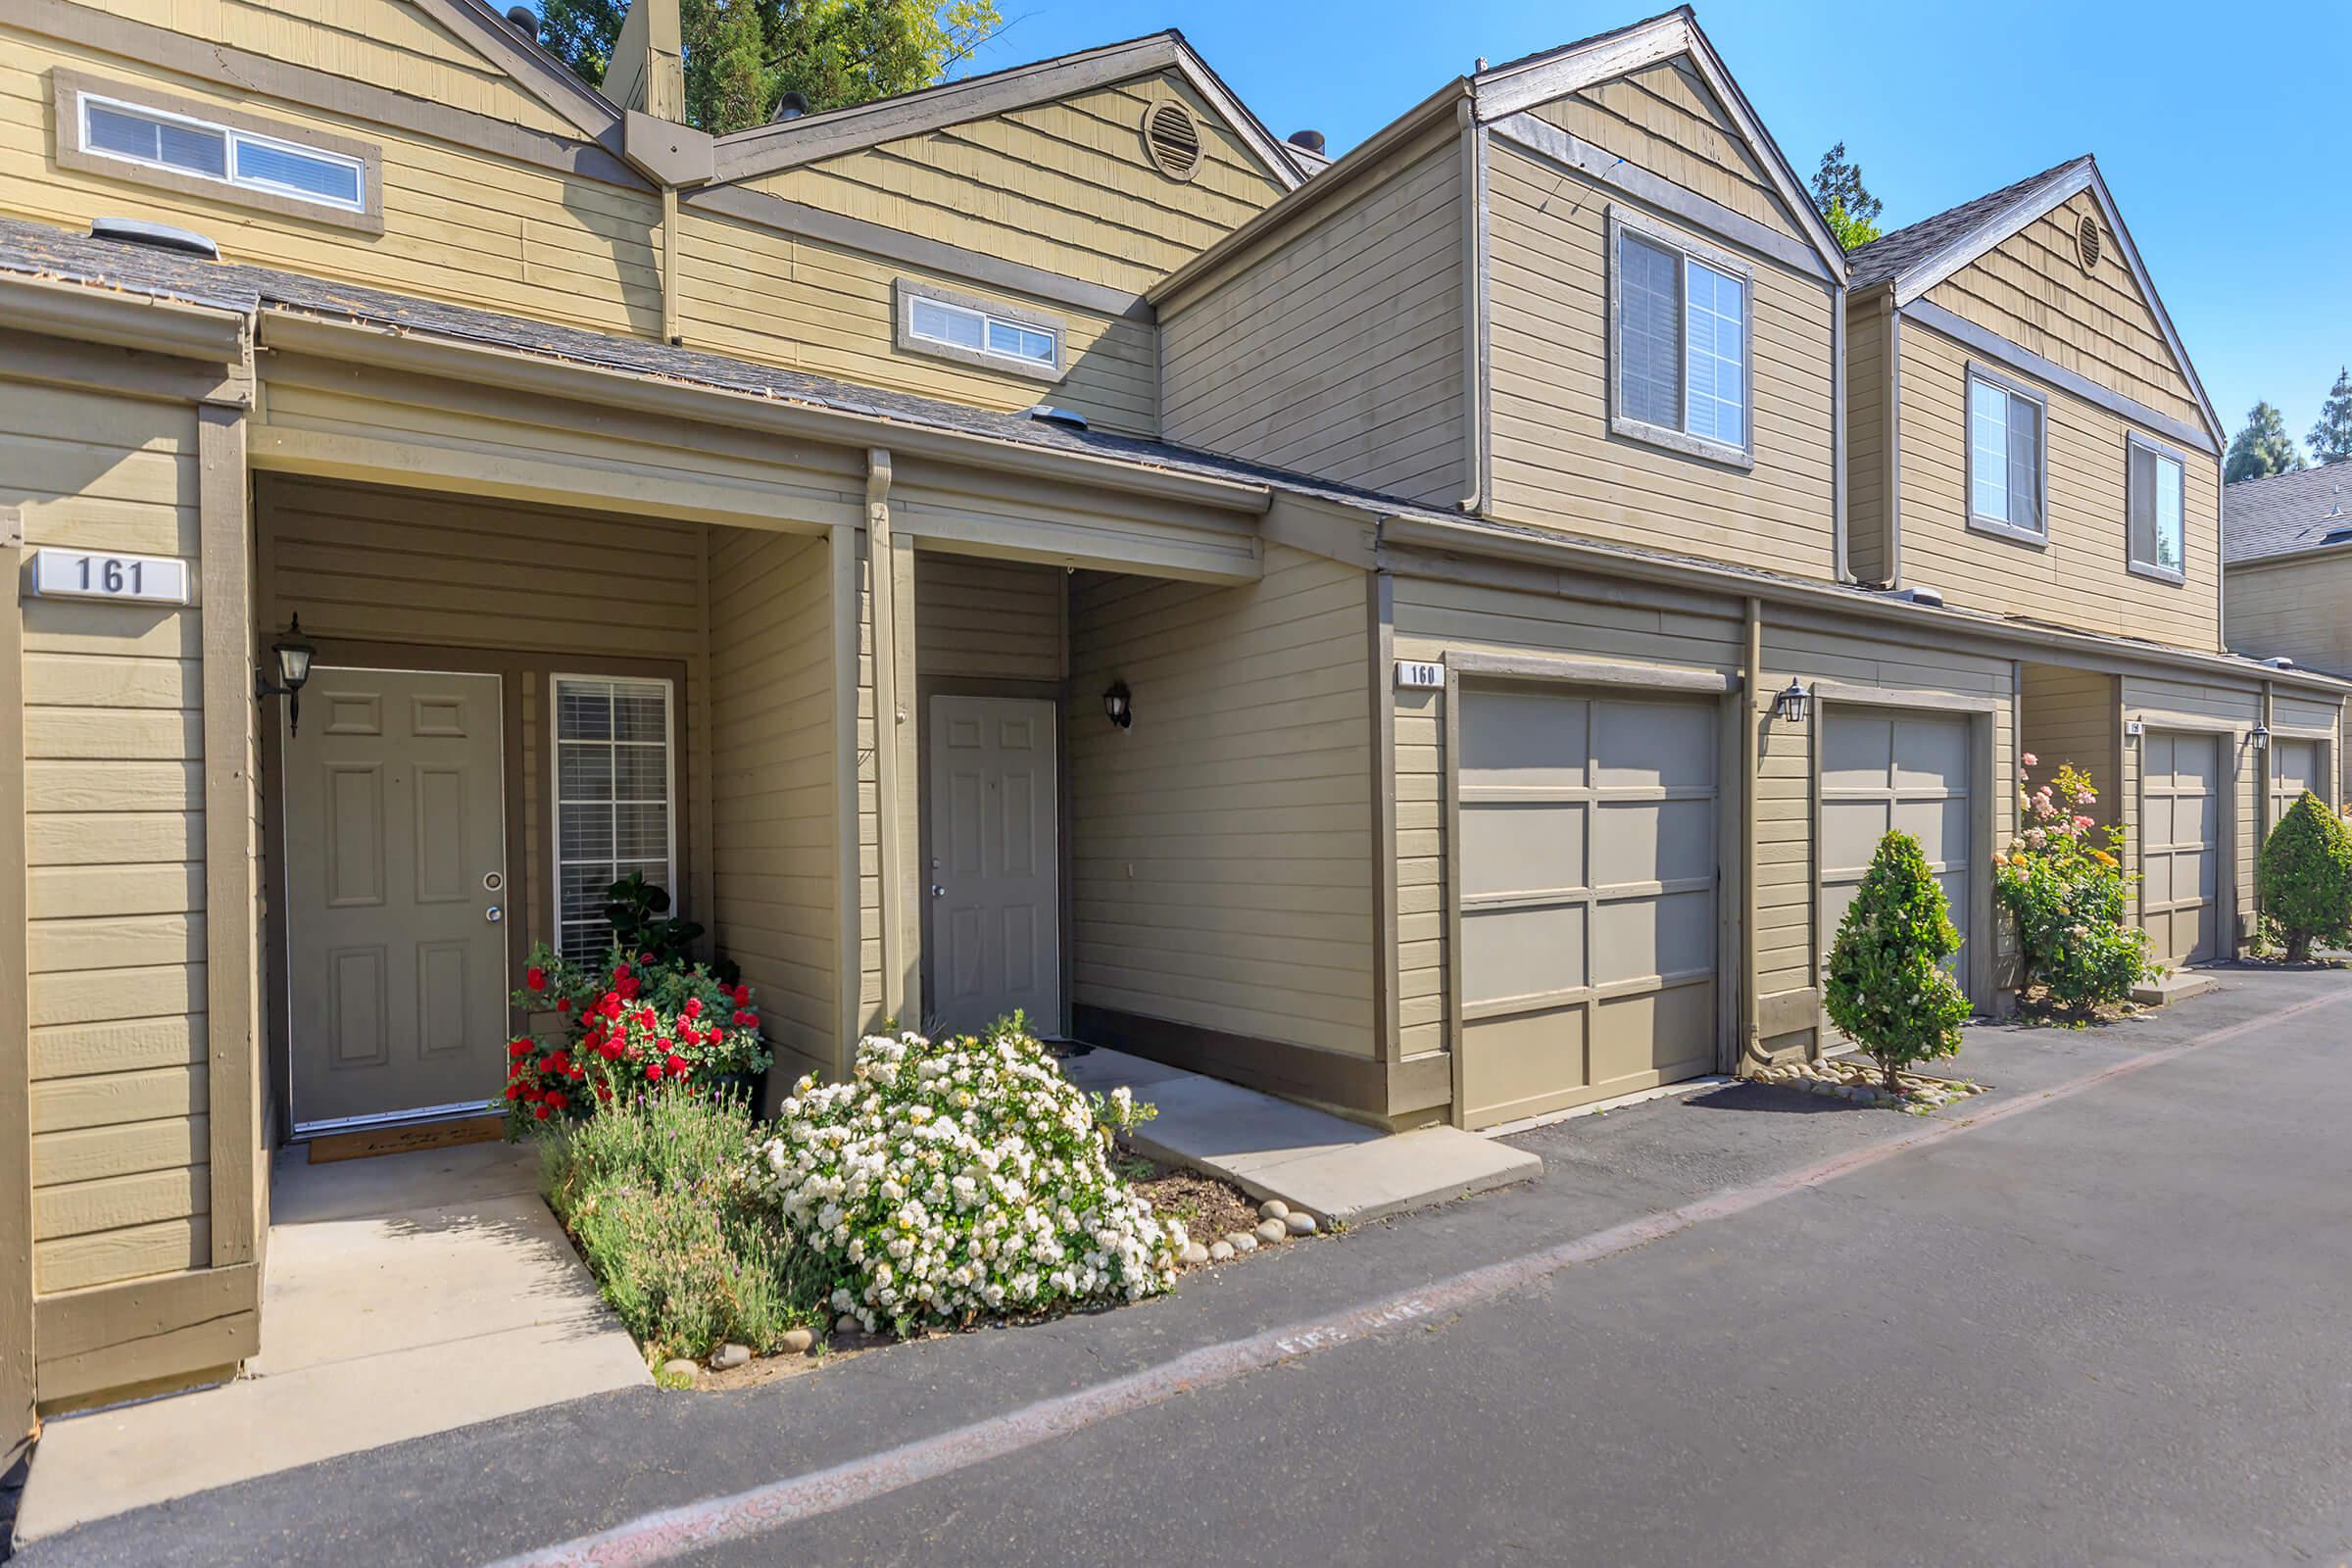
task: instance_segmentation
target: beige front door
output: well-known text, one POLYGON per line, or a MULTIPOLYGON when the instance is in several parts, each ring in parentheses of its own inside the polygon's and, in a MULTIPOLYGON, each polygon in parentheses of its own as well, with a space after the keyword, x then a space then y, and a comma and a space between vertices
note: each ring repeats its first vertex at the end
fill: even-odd
POLYGON ((501 1092, 507 1008, 501 682, 488 675, 319 668, 304 690, 301 731, 284 748, 285 833, 292 1110, 297 1130, 480 1106, 501 1092))
POLYGON ((1717 1060, 1717 705, 1705 701, 1587 694, 1534 686, 1463 689, 1454 778, 1461 984, 1460 1116, 1467 1127, 1492 1125, 1705 1073, 1717 1060))
POLYGON ((1820 788, 1821 849, 1819 942, 1826 956, 1886 832, 1900 830, 1916 839, 1941 890, 1964 946, 1946 966, 1964 979, 1969 974, 1972 893, 1971 720, 1967 717, 1852 707, 1832 707, 1825 711, 1820 788))
POLYGON ((954 1033, 971 1033, 1017 1009, 1026 1013, 1033 1031, 1046 1035, 1060 1030, 1060 909, 1055 706, 1043 700, 940 695, 931 700, 928 760, 931 827, 928 940, 933 1026, 954 1033))
POLYGON ((2213 735, 2150 730, 2144 735, 2141 776, 2141 881, 2138 892, 2142 923, 2149 934, 2151 958, 2172 967, 2209 959, 2216 956, 2219 925, 2220 836, 2222 813, 2220 741, 2213 735))

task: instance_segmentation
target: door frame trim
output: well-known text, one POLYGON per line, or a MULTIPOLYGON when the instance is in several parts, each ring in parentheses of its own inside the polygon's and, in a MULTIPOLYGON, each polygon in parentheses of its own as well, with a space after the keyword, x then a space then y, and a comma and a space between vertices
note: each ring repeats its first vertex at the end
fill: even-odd
POLYGON ((1073 913, 1072 838, 1068 823, 1072 779, 1066 733, 1069 727, 1066 683, 997 677, 918 676, 916 682, 917 843, 915 892, 923 912, 915 922, 920 935, 917 986, 922 1014, 913 1020, 899 1020, 899 1028, 926 1029, 940 989, 936 975, 937 950, 931 925, 929 886, 934 844, 931 723, 932 705, 941 696, 1042 702, 1053 710, 1056 800, 1054 817, 1057 934, 1056 1013, 1048 1039, 1070 1039, 1074 1028, 1072 949, 1073 913))
MULTIPOLYGON (((416 668, 380 664, 359 664, 315 659, 311 674, 336 669, 378 675, 452 675, 491 680, 498 695, 498 753, 502 777, 497 795, 501 807, 500 878, 510 911, 514 881, 512 872, 514 791, 513 775, 520 751, 520 729, 508 723, 510 705, 505 674, 499 671, 463 668, 416 668)), ((326 1134, 431 1120, 458 1114, 461 1108, 473 1115, 487 1112, 487 1102, 482 1107, 431 1106, 304 1122, 296 1114, 291 1036, 294 1007, 290 939, 281 920, 277 935, 284 944, 278 996, 283 1009, 282 1030, 286 1039, 284 1119, 289 1141, 304 1141, 326 1134)), ((290 826, 286 769, 277 767, 277 880, 282 891, 290 826)), ((284 730, 290 719, 281 706, 276 725, 264 726, 278 738, 280 759, 291 737, 284 730)), ((505 945, 511 970, 514 960, 514 920, 508 919, 505 945)), ((289 892, 271 903, 291 913, 289 892)))

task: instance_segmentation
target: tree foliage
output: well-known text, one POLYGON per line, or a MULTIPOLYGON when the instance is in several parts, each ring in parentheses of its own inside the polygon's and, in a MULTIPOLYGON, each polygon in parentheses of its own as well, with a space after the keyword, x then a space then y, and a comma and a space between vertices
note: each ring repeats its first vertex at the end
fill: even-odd
POLYGON ((2314 457, 2322 464, 2331 464, 2352 459, 2352 368, 2339 368, 2339 373, 2307 439, 2314 457))
POLYGON ((1840 926, 1827 962, 1827 1009, 1833 1022, 1879 1062, 1888 1092, 1899 1092, 1896 1071, 1902 1064, 1957 1054, 1961 1043, 1960 1027, 1973 1010, 1965 994, 1944 964, 1963 945, 1943 894, 1916 839, 1898 831, 1886 834, 1840 926))
POLYGON ((1841 140, 1824 155, 1811 186, 1812 198, 1841 245, 1848 253, 1882 236, 1877 221, 1885 204, 1866 189, 1859 164, 1846 159, 1846 146, 1841 140))
POLYGON ((2235 435, 2227 457, 2224 481, 2231 483, 2304 469, 2308 465, 2285 427, 2281 412, 2266 401, 2260 401, 2250 410, 2245 426, 2235 435))
MULTIPOLYGON (((1004 25, 994 0, 679 0, 688 123, 717 135, 765 122, 785 92, 800 91, 815 111, 846 107, 934 84, 1004 25)), ((542 38, 546 46, 586 81, 603 83, 629 0, 544 0, 542 38)))
POLYGON ((2306 790, 2268 836, 2259 857, 2257 884, 2264 913, 2279 927, 2290 962, 2304 962, 2314 943, 2342 944, 2352 932, 2352 833, 2317 796, 2306 790))

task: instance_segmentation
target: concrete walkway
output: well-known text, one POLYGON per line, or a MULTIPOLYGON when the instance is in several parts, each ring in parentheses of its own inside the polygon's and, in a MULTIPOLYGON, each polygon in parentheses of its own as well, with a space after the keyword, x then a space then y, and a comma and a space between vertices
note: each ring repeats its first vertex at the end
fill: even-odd
POLYGON ((240 1379, 224 1387, 50 1421, 36 1451, 16 1530, 22 1544, 114 1513, 327 1458, 590 1395, 651 1383, 641 1352, 601 1303, 592 1280, 536 1191, 537 1153, 529 1149, 490 1144, 313 1166, 296 1150, 282 1152, 273 1178, 261 1351, 240 1379))
POLYGON ((1129 1137, 1139 1152, 1168 1164, 1195 1169, 1228 1180, 1255 1199, 1277 1198, 1323 1220, 1358 1223, 1532 1178, 1544 1169, 1541 1157, 1452 1127, 1432 1127, 1393 1135, 1213 1078, 1112 1050, 1098 1048, 1063 1060, 1064 1075, 1081 1088, 1103 1093, 1124 1085, 1158 1111, 1129 1137))

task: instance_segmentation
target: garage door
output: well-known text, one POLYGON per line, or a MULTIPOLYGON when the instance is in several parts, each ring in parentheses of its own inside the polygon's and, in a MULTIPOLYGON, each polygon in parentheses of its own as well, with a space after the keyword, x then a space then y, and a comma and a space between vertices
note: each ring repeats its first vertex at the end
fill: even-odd
POLYGON ((2272 806, 2268 821, 2274 827, 2307 790, 2327 800, 2328 792, 2323 769, 2323 743, 2317 739, 2279 736, 2271 741, 2272 806))
POLYGON ((1970 718, 1834 706, 1826 710, 1821 775, 1822 863, 1820 939, 1826 955, 1886 833, 1898 829, 1917 839, 1942 890, 1964 945, 1949 966, 1965 976, 1970 933, 1973 813, 1970 793, 1970 718))
POLYGON ((1717 705, 1701 700, 1653 700, 1509 687, 1462 693, 1455 770, 1461 916, 1461 1112, 1467 1125, 1485 1126, 1712 1071, 1717 1046, 1717 705))
POLYGON ((2214 736, 2150 730, 2143 738, 2141 796, 2141 878, 2139 898, 2143 925, 2149 933, 2151 957, 2170 967, 2212 958, 2219 929, 2218 906, 2221 816, 2219 740, 2214 736))

